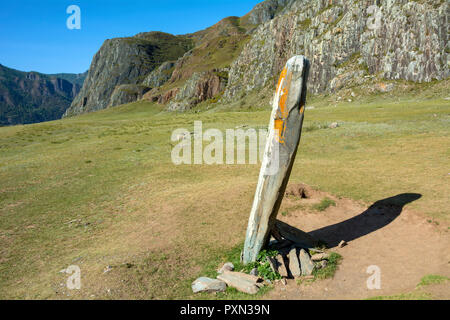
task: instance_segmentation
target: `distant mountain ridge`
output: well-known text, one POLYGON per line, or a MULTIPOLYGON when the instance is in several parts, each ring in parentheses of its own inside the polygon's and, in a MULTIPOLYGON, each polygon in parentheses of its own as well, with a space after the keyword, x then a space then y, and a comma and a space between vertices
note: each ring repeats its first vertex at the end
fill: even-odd
POLYGON ((0 126, 20 124, 26 124, 60 119, 63 114, 80 91, 81 85, 84 80, 85 74, 71 74, 49 75, 36 72, 26 72, 20 71, 6 67, 0 64, 0 126), (69 79, 75 82, 68 81, 69 79))
POLYGON ((68 81, 74 84, 76 84, 82 87, 85 79, 86 79, 88 72, 87 70, 86 72, 82 73, 75 74, 71 73, 64 73, 50 74, 46 74, 49 76, 63 79, 68 81))
POLYGON ((251 94, 266 96, 265 92, 274 86, 277 77, 288 58, 297 54, 304 54, 311 62, 308 84, 309 93, 327 94, 358 87, 367 92, 394 88, 395 84, 385 85, 386 81, 405 80, 415 82, 429 82, 449 78, 450 44, 448 40, 448 22, 449 2, 441 0, 378 0, 374 1, 322 0, 267 0, 258 4, 243 17, 227 17, 207 29, 184 35, 173 35, 162 32, 144 32, 128 37, 107 39, 95 55, 88 72, 80 74, 62 74, 46 75, 33 72, 26 73, 0 66, 0 125, 38 122, 91 112, 143 99, 163 104, 168 111, 187 111, 202 103, 245 104, 245 97, 251 94))
POLYGON ((158 32, 143 33, 129 38, 107 39, 95 56, 81 91, 65 114, 69 116, 89 112, 143 99, 165 104, 168 111, 184 111, 193 108, 202 101, 236 102, 252 92, 258 92, 273 86, 276 78, 288 58, 296 54, 304 54, 311 62, 308 90, 314 93, 332 93, 342 89, 358 86, 370 92, 377 85, 384 86, 383 81, 406 80, 416 82, 425 82, 447 79, 449 75, 449 45, 447 28, 449 5, 448 1, 424 0, 411 1, 403 0, 352 1, 344 0, 267 0, 257 4, 246 16, 225 18, 210 28, 182 36, 175 36, 158 32))

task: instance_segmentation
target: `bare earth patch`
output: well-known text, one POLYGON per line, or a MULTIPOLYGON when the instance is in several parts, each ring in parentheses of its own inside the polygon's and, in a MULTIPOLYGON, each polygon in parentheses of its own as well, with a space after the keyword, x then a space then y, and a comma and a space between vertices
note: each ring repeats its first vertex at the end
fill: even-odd
MULTIPOLYGON (((417 194, 399 194, 379 201, 368 207, 349 199, 339 199, 329 194, 308 188, 309 199, 290 196, 286 198, 280 211, 286 213, 278 218, 327 242, 332 250, 342 255, 343 259, 333 279, 329 279, 298 285, 295 280, 289 280, 287 285, 279 284, 264 298, 271 299, 362 299, 375 296, 399 294, 413 290, 425 274, 450 275, 450 239, 448 230, 428 222, 426 216, 408 209, 407 205, 421 197, 417 194), (381 270, 381 290, 368 290, 366 282, 370 274, 365 272, 370 265, 377 265, 381 270), (336 204, 321 212, 311 209, 312 205, 319 202, 326 197, 333 199, 336 204), (348 245, 342 248, 336 247, 340 240, 348 241, 348 245)), ((450 299, 450 286, 441 284, 435 291, 439 293, 431 296, 438 299, 450 299)), ((287 191, 292 191, 292 184, 287 191)))

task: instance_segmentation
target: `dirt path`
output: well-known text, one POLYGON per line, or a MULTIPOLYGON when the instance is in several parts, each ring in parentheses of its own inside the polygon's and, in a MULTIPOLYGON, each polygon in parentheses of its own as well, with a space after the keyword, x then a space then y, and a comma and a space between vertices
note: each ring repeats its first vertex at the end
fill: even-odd
MULTIPOLYGON (((297 285, 296 280, 289 280, 287 285, 278 284, 265 298, 269 299, 362 299, 375 296, 400 294, 413 290, 424 275, 433 274, 450 277, 450 238, 448 228, 431 223, 424 215, 408 210, 407 204, 420 198, 419 194, 402 194, 378 201, 368 208, 350 199, 338 199, 328 194, 306 187, 308 199, 289 197, 285 199, 280 212, 285 212, 285 216, 280 215, 280 219, 327 242, 332 251, 338 252, 344 258, 333 279, 322 280, 307 284, 297 285), (381 268, 381 290, 368 290, 366 282, 369 276, 366 269, 373 264, 381 268), (311 209, 311 205, 319 202, 324 196, 334 200, 337 204, 322 212, 311 209), (346 240, 349 244, 341 249, 336 246, 342 240, 346 240)), ((450 299, 450 286, 445 284, 439 288, 438 298, 450 299)), ((296 193, 300 185, 294 185, 288 187, 288 192, 296 193)))

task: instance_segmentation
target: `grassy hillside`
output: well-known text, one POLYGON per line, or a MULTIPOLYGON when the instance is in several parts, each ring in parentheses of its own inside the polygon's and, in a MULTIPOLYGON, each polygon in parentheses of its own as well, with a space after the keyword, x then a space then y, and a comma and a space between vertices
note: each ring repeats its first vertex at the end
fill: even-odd
MULTIPOLYGON (((172 130, 183 127, 192 130, 194 120, 202 120, 204 129, 211 128, 225 129, 243 125, 260 129, 267 126, 270 112, 258 96, 248 96, 246 104, 233 106, 229 112, 220 111, 221 106, 211 104, 206 112, 177 114, 163 112, 160 106, 143 101, 81 116, 40 124, 0 128, 0 298, 190 298, 190 282, 204 271, 204 267, 216 263, 243 240, 260 165, 173 165, 170 156, 174 143, 170 141, 172 130), (68 275, 58 272, 70 265, 80 265, 82 278, 82 291, 69 291, 64 287, 68 275), (248 108, 257 102, 261 107, 256 112, 248 108)), ((426 215, 442 224, 448 224, 448 160, 450 156, 450 106, 445 94, 448 83, 444 82, 433 85, 414 86, 415 97, 406 91, 402 95, 386 94, 359 98, 357 102, 332 103, 333 97, 324 96, 311 98, 307 105, 315 107, 307 110, 303 137, 291 178, 292 182, 304 182, 337 195, 353 198, 368 203, 405 192, 420 193, 423 197, 407 206, 426 215), (340 126, 334 130, 327 127, 331 122, 338 122, 340 126)))

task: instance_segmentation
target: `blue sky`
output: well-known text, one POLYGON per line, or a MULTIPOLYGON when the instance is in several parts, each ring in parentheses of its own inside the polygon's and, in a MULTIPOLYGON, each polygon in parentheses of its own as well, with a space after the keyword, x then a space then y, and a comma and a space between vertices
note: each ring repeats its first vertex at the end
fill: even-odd
POLYGON ((58 73, 62 72, 77 73, 86 71, 89 67, 92 58, 102 44, 105 39, 124 36, 130 36, 140 32, 149 31, 162 31, 174 34, 182 34, 194 32, 211 26, 223 18, 229 16, 242 16, 251 10, 253 6, 263 0, 112 0, 10 0, 2 1, 0 13, 0 63, 8 67, 24 71, 36 71, 44 73, 58 73), (70 15, 65 12, 69 5, 78 5, 81 10, 81 30, 69 30, 66 26, 66 22, 70 15))

